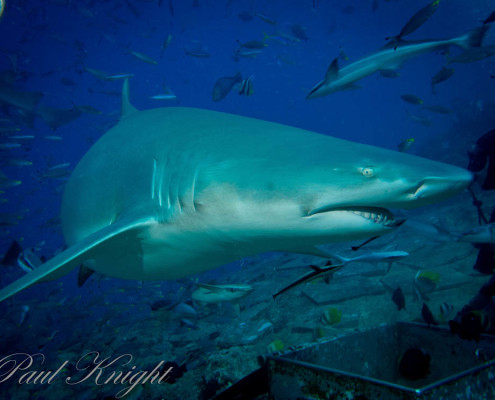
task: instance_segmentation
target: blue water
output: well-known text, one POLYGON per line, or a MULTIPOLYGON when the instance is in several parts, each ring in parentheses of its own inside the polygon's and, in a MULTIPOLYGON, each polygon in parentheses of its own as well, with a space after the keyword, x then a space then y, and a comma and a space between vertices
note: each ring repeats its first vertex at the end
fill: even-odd
MULTIPOLYGON (((43 92, 39 105, 68 109, 74 106, 93 106, 101 115, 85 114, 53 131, 38 116, 31 128, 19 122, 13 123, 20 131, 1 134, 0 143, 22 143, 20 148, 0 151, 0 169, 8 178, 23 181, 20 185, 4 189, 0 211, 16 224, 2 222, 0 230, 0 255, 16 238, 26 249, 41 244, 38 254, 50 258, 64 247, 63 238, 59 224, 48 226, 46 222, 58 217, 65 180, 40 177, 52 166, 68 162, 73 168, 94 142, 119 118, 120 97, 88 91, 121 92, 122 80, 102 81, 86 71, 85 67, 100 70, 108 74, 131 73, 131 101, 139 109, 176 105, 222 111, 286 124, 350 140, 393 149, 405 138, 416 138, 411 153, 466 166, 466 148, 495 123, 493 92, 495 85, 495 58, 464 64, 453 64, 454 76, 437 86, 435 95, 431 89, 431 78, 446 64, 445 54, 427 53, 409 61, 400 69, 400 78, 387 79, 375 74, 358 82, 360 89, 338 92, 319 99, 306 100, 305 96, 323 77, 332 60, 343 50, 352 62, 375 51, 386 43, 385 37, 398 33, 405 22, 427 2, 414 0, 378 0, 378 9, 372 12, 370 0, 320 1, 198 0, 196 8, 191 0, 171 0, 173 15, 168 1, 64 1, 8 0, 0 24, 0 71, 14 70, 18 77, 12 84, 18 91, 43 92), (284 33, 292 36, 291 27, 294 23, 303 26, 309 39, 288 47, 271 40, 256 58, 232 59, 238 41, 262 40, 264 34, 284 33), (215 81, 222 76, 234 76, 239 71, 245 79, 253 75, 254 95, 240 97, 234 88, 221 102, 212 102, 211 93, 215 81), (431 118, 432 127, 420 125, 408 116, 419 108, 400 99, 407 92, 417 95, 427 104, 440 104, 452 110, 450 115, 420 113, 431 118), (176 103, 149 99, 162 91, 164 82, 176 94, 176 103), (263 14, 277 23, 272 25, 255 16, 249 21, 243 21, 237 16, 244 11, 263 14), (148 64, 128 54, 127 49, 143 53, 157 61, 156 65, 148 64), (32 160, 32 166, 8 166, 7 159, 32 160), (196 58, 186 54, 185 49, 209 52, 209 58, 196 58), (35 135, 33 140, 14 141, 8 138, 13 135, 35 135), (169 34, 173 38, 161 55, 161 46, 169 34), (43 139, 48 135, 61 136, 59 141, 43 139)), ((442 1, 437 12, 410 39, 436 39, 456 37, 479 25, 495 8, 495 1, 467 0, 442 1)), ((77 305, 73 298, 89 299, 101 290, 109 290, 109 300, 117 298, 125 304, 142 303, 143 294, 136 290, 121 297, 119 280, 92 281, 81 289, 76 288, 75 275, 71 274, 56 282, 17 295, 15 306, 60 287, 55 303, 77 305)), ((58 309, 46 320, 31 313, 30 328, 18 327, 19 342, 15 350, 34 351, 38 327, 49 326, 48 330, 66 332, 75 323, 57 319, 58 309)), ((87 314, 79 320, 81 334, 76 341, 93 331, 87 328, 108 311, 109 304, 100 304, 93 314, 87 314)), ((166 297, 185 299, 177 294, 184 282, 170 282, 159 287, 166 297)), ((23 275, 20 270, 6 267, 3 285, 23 275)), ((1 118, 11 118, 16 112, 16 106, 0 107, 1 118)), ((221 278, 229 269, 210 272, 202 279, 221 278)), ((15 325, 15 318, 3 304, 7 323, 15 325)), ((484 45, 495 44, 493 32, 488 31, 484 45)), ((18 398, 26 398, 24 387, 14 392, 18 398)), ((52 398, 48 387, 43 398, 52 398)), ((460 50, 453 48, 450 55, 458 54, 460 50)), ((148 315, 149 309, 137 308, 148 315)), ((118 312, 129 313, 125 306, 118 312)), ((57 351, 56 339, 51 351, 57 351)), ((64 340, 70 344, 70 334, 64 340)))

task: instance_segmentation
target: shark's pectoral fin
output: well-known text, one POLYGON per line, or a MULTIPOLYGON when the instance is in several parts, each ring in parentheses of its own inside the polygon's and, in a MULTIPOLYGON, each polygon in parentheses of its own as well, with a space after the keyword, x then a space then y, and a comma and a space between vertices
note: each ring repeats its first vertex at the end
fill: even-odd
POLYGON ((38 282, 54 279, 67 273, 86 260, 91 259, 98 250, 113 239, 130 232, 148 225, 154 221, 146 219, 144 220, 124 220, 108 226, 92 234, 54 257, 31 272, 7 286, 0 291, 0 302, 12 296, 22 290, 38 282))

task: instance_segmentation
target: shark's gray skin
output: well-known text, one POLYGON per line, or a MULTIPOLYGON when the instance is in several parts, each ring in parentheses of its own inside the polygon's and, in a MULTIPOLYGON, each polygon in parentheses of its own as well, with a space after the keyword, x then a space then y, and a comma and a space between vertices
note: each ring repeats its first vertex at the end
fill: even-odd
POLYGON ((404 62, 418 55, 429 52, 447 48, 451 46, 457 46, 462 48, 467 51, 480 46, 487 27, 485 26, 473 30, 464 35, 456 38, 444 40, 402 41, 391 43, 374 53, 348 65, 341 69, 338 66, 338 58, 334 59, 327 71, 324 79, 315 86, 307 95, 306 99, 322 97, 341 90, 352 89, 357 88, 355 82, 372 74, 379 71, 394 71, 401 67, 404 62))
POLYGON ((279 124, 206 110, 174 107, 137 111, 128 103, 128 96, 124 90, 122 120, 100 138, 80 161, 66 186, 61 213, 63 230, 69 248, 1 291, 0 301, 36 282, 62 275, 83 262, 97 272, 120 278, 144 280, 174 279, 205 271, 246 256, 268 251, 282 251, 324 255, 314 245, 383 235, 395 227, 393 215, 386 208, 412 208, 436 202, 462 191, 471 180, 471 174, 464 169, 410 155, 343 140, 279 124))

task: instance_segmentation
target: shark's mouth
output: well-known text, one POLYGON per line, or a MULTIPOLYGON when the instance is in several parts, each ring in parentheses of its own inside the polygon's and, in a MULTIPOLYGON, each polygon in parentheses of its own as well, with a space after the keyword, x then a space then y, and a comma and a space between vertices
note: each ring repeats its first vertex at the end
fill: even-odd
POLYGON ((396 219, 392 213, 388 210, 384 208, 376 207, 354 206, 347 206, 349 207, 341 206, 343 207, 323 208, 313 210, 307 215, 310 216, 318 214, 336 211, 340 211, 349 212, 360 216, 375 223, 383 225, 387 227, 397 227, 404 223, 406 219, 396 219))

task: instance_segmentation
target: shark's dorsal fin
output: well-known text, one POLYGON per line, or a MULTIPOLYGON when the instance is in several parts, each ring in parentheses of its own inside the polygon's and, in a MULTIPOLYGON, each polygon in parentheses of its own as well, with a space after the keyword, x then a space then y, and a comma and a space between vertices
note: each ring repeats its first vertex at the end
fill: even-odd
POLYGON ((124 81, 122 92, 121 105, 121 119, 123 119, 136 112, 137 112, 137 109, 130 103, 129 84, 129 79, 127 76, 124 81))
POLYGON ((338 61, 338 57, 336 57, 332 62, 328 68, 325 77, 325 82, 328 83, 334 81, 338 76, 339 70, 338 61))

